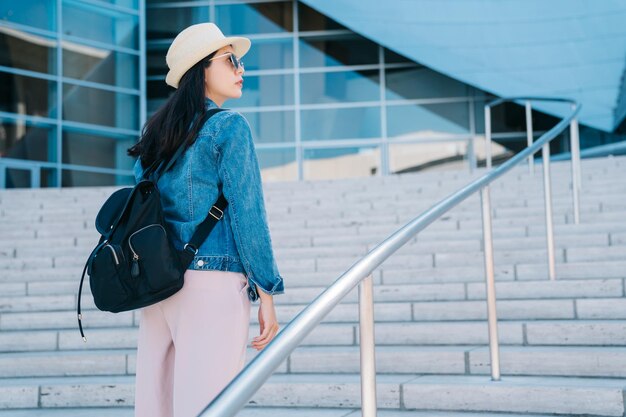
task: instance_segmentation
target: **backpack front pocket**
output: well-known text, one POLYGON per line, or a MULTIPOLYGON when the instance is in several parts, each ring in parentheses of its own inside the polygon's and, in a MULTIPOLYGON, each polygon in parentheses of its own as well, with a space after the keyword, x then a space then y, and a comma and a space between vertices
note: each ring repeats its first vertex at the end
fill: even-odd
POLYGON ((144 281, 151 290, 158 291, 167 288, 172 285, 176 285, 179 281, 182 274, 179 268, 180 262, 177 251, 172 246, 168 239, 166 229, 160 224, 151 224, 140 229, 134 232, 128 239, 129 247, 132 257, 130 264, 130 270, 132 278, 141 280, 140 286, 144 281))
POLYGON ((125 285, 123 284, 121 270, 125 267, 123 262, 124 258, 122 251, 117 245, 105 244, 97 253, 92 260, 90 278, 90 286, 96 306, 101 310, 108 310, 126 301, 129 293, 125 285))

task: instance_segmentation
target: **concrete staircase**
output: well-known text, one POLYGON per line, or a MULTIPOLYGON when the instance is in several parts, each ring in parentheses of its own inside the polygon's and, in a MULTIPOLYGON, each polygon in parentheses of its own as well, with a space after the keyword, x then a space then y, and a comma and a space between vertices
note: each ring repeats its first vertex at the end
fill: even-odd
MULTIPOLYGON (((573 225, 569 162, 552 163, 557 281, 547 279, 541 165, 532 178, 522 166, 492 185, 493 225, 501 355, 502 381, 490 381, 479 196, 474 196, 429 227, 374 272, 374 283, 378 405, 380 417, 561 415, 624 416, 626 380, 626 175, 626 157, 583 160, 582 224, 573 225)), ((97 239, 92 223, 99 206, 114 189, 110 187, 0 191, 0 416, 132 417, 138 311, 114 314, 97 311, 86 284, 82 304, 87 343, 82 342, 76 322, 77 289, 83 262, 97 239)), ((352 264, 385 237, 437 201, 485 172, 481 170, 471 176, 465 171, 424 173, 351 180, 266 184, 265 191, 270 227, 280 270, 285 278, 285 294, 274 297, 282 327, 352 264)), ((357 291, 356 287, 281 365, 239 415, 245 417, 360 416, 360 401, 357 291)), ((252 305, 250 338, 259 333, 256 304, 252 305)), ((249 360, 258 352, 249 348, 249 360)))

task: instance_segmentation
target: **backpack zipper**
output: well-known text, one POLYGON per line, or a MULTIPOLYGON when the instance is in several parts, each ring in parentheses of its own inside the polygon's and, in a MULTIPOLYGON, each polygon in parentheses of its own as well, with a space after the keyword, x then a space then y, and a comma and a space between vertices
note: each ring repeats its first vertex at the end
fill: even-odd
POLYGON ((119 265, 119 260, 117 254, 115 250, 111 245, 107 244, 103 247, 108 247, 111 251, 113 255, 114 259, 116 265, 119 265))
POLYGON ((146 226, 145 226, 131 234, 128 239, 129 247, 133 254, 133 261, 137 261, 139 258, 138 254, 136 252, 132 246, 132 237, 136 234, 146 229, 147 228, 157 226, 155 227, 160 227, 164 232, 167 236, 167 233, 165 229, 162 225, 158 224, 151 224, 146 226))

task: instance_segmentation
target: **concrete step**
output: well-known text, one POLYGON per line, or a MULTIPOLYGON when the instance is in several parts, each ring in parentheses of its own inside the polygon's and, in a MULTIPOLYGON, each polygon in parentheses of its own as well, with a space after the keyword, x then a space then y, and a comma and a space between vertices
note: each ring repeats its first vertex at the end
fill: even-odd
MULTIPOLYGON (((501 300, 497 301, 498 320, 503 321, 514 320, 577 319, 626 319, 626 297, 618 298, 574 299, 545 299, 501 300)), ((375 302, 374 307, 375 322, 418 321, 469 321, 486 319, 485 301, 481 300, 438 301, 415 302, 406 301, 392 302, 375 302)), ((7 312, 0 314, 0 330, 26 330, 71 329, 76 328, 76 311, 72 310, 56 311, 7 312)), ((89 327, 110 327, 139 325, 139 311, 129 311, 115 314, 98 310, 84 310, 88 312, 89 327)), ((358 305, 353 302, 343 302, 338 305, 324 318, 323 323, 358 322, 358 305)), ((305 308, 307 304, 293 304, 287 305, 277 304, 275 307, 277 316, 282 323, 290 321, 305 308)), ((258 323, 258 315, 256 308, 252 308, 250 314, 250 323, 258 323)))
MULTIPOLYGON (((626 296, 624 279, 589 279, 587 280, 556 280, 496 282, 497 299, 501 300, 516 299, 553 299, 576 298, 620 298, 626 296)), ((374 301, 379 302, 451 301, 485 299, 485 286, 483 282, 454 282, 450 283, 422 284, 374 284, 374 301)), ((0 313, 11 312, 46 311, 64 311, 77 309, 77 287, 75 293, 52 295, 36 295, 0 297, 0 313)), ((328 287, 305 287, 293 288, 275 297, 275 305, 309 303, 328 287)), ((82 296, 81 309, 88 310, 96 308, 87 286, 87 290, 82 296)), ((358 295, 356 286, 346 296, 342 302, 356 302, 358 295)))
MULTIPOLYGON (((585 347, 551 346, 536 347, 530 346, 502 346, 500 350, 501 358, 501 371, 503 375, 525 375, 599 377, 626 378, 626 347, 585 347)), ((107 375, 135 375, 136 349, 93 349, 79 350, 6 353, 0 357, 0 378, 107 375)), ((439 346, 381 345, 376 347, 376 371, 382 374, 490 374, 489 347, 479 345, 439 346)), ((358 373, 360 366, 359 346, 303 346, 298 348, 276 369, 275 373, 327 373, 331 374, 358 373)), ((246 364, 259 353, 254 349, 248 347, 246 364)))
MULTIPOLYGON (((498 320, 502 321, 515 320, 592 319, 626 319, 626 298, 597 298, 593 299, 501 300, 497 301, 498 320)), ((375 322, 416 321, 420 322, 435 321, 464 321, 485 320, 487 315, 484 301, 465 301, 391 302, 377 302, 374 306, 375 322)), ((26 330, 73 329, 76 325, 76 311, 59 311, 8 313, 0 313, 0 330, 26 330)), ((125 312, 114 314, 97 310, 89 310, 89 327, 106 327, 139 325, 139 312, 125 312)), ((345 302, 335 307, 324 319, 321 323, 358 322, 358 304, 345 302)), ((281 305, 275 306, 279 321, 288 322, 307 306, 304 304, 281 305)), ((257 311, 253 307, 250 314, 250 323, 258 323, 257 311)))
MULTIPOLYGON (((419 410, 536 413, 564 415, 624 416, 624 382, 619 380, 551 377, 503 377, 501 381, 494 382, 485 376, 467 376, 409 375, 378 375, 377 380, 377 404, 379 408, 393 410, 419 410)), ((29 378, 0 381, 0 396, 3 408, 39 407, 44 408, 69 407, 131 407, 134 402, 134 377, 103 377, 29 378)), ((354 409, 360 406, 360 377, 356 374, 303 374, 295 375, 273 374, 250 400, 255 406, 272 407, 308 407, 354 409)))
MULTIPOLYGON (((237 417, 361 417, 361 411, 349 408, 345 408, 291 407, 255 407, 249 406, 237 412, 237 417)), ((134 410, 128 407, 104 408, 94 408, 90 407, 74 409, 63 408, 55 409, 31 409, 0 411, 0 417, 134 417, 134 410)), ((378 417, 485 417, 485 413, 445 412, 438 412, 399 410, 380 410, 376 411, 378 417)), ((487 417, 549 417, 548 415, 499 413, 489 413, 487 417)))
MULTIPOLYGON (((511 320, 498 323, 498 332, 500 343, 504 345, 557 346, 626 346, 626 320, 511 320)), ((88 342, 83 342, 77 327, 72 330, 21 330, 0 332, 0 352, 15 352, 59 350, 119 349, 136 347, 137 327, 91 327, 89 313, 85 313, 82 320, 88 342)), ((380 345, 460 345, 485 344, 489 341, 486 321, 468 321, 454 322, 447 321, 413 322, 375 322, 376 343, 380 345)), ((344 346, 358 344, 359 332, 358 323, 321 323, 302 342, 302 346, 344 346)), ((252 323, 249 328, 249 339, 260 333, 258 325, 252 323)))

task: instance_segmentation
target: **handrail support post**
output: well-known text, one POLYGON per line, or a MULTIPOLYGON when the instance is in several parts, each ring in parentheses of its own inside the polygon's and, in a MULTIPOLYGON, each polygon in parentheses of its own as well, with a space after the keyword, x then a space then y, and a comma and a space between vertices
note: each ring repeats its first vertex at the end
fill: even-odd
POLYGON ((545 212, 546 228, 547 249, 548 259, 548 271, 550 280, 556 280, 555 263, 555 256, 552 211, 551 185, 550 162, 550 143, 545 143, 542 148, 543 177, 544 189, 545 212))
MULTIPOLYGON (((527 100, 525 106, 526 121, 527 139, 527 145, 529 148, 532 144, 534 139, 533 136, 533 130, 532 109, 530 100, 527 100)), ((528 162, 529 174, 534 177, 534 155, 528 155, 528 162)))
POLYGON ((485 142, 486 164, 486 168, 489 169, 492 167, 492 149, 491 116, 491 108, 488 104, 484 106, 485 128, 485 142))
MULTIPOLYGON (((570 123, 570 139, 571 157, 572 179, 573 206, 574 214, 574 224, 580 224, 580 204, 581 174, 580 154, 579 135, 579 128, 577 119, 575 116, 570 123)), ((571 108, 575 108, 574 104, 571 108)))
POLYGON ((360 355, 361 379, 361 393, 362 417, 376 417, 377 413, 376 388, 375 349, 374 324, 373 280, 371 273, 361 281, 358 286, 359 290, 359 333, 360 355))
POLYGON ((500 381, 500 375, 499 345, 498 336, 495 285, 494 269, 493 246, 489 186, 485 186, 480 191, 482 215, 485 264, 485 270, 487 297, 488 329, 491 366, 491 377, 493 381, 500 381))

